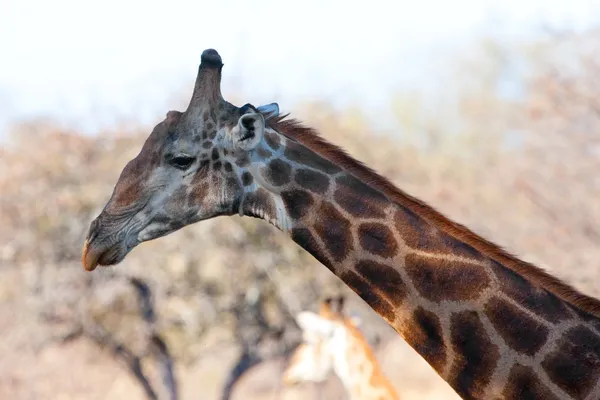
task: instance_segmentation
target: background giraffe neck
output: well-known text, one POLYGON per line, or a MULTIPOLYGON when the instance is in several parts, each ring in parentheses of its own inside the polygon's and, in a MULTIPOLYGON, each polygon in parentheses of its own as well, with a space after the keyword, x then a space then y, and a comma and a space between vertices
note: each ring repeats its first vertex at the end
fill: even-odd
POLYGON ((443 230, 428 220, 395 201, 298 142, 281 138, 276 155, 261 170, 261 179, 277 184, 277 192, 263 191, 252 200, 264 218, 275 222, 285 215, 285 230, 293 240, 331 270, 376 311, 464 398, 520 397, 523 392, 546 398, 583 398, 589 394, 600 395, 600 319, 579 309, 443 230), (569 373, 565 373, 565 365, 572 367, 569 373))
POLYGON ((364 400, 375 399, 396 400, 398 397, 393 387, 383 374, 372 350, 362 335, 353 327, 345 326, 345 338, 341 339, 343 347, 339 353, 335 355, 335 363, 336 373, 346 388, 352 400, 364 400))

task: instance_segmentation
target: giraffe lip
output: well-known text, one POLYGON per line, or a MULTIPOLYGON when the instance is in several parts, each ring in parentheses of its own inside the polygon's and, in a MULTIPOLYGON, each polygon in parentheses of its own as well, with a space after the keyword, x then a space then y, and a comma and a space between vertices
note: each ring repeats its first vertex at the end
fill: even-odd
POLYGON ((87 239, 84 244, 82 255, 82 263, 85 270, 89 272, 95 270, 98 265, 105 266, 113 265, 117 264, 123 260, 133 246, 124 246, 120 243, 113 244, 112 246, 103 246, 87 239))
POLYGON ((97 267, 99 259, 101 254, 98 250, 93 248, 90 244, 89 239, 86 239, 83 247, 82 254, 82 263, 85 270, 89 272, 93 271, 97 267))

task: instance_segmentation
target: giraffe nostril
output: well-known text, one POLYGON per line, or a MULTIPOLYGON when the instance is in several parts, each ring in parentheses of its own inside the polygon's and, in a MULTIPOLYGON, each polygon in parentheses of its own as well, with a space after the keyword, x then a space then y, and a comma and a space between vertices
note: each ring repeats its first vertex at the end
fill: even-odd
POLYGON ((91 241, 97 236, 98 224, 99 226, 98 218, 95 218, 91 223, 88 232, 87 240, 90 241, 91 241))

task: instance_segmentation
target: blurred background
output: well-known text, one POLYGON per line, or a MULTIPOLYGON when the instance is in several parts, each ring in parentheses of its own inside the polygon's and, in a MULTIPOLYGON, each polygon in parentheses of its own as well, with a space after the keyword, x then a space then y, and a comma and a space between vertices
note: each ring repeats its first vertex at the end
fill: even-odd
POLYGON ((363 318, 362 328, 383 368, 403 399, 450 399, 458 397, 392 329, 326 269, 269 224, 248 218, 220 218, 185 228, 166 237, 138 246, 120 266, 85 273, 80 263, 81 247, 90 222, 106 203, 123 166, 136 155, 150 131, 170 109, 185 110, 204 48, 217 48, 224 60, 222 91, 233 104, 278 102, 283 112, 290 112, 415 196, 528 261, 534 262, 589 295, 600 295, 600 0, 534 0, 306 1, 289 3, 270 1, 172 1, 106 0, 102 2, 0 0, 0 369, 0 399, 131 399, 162 398, 170 385, 164 379, 171 361, 179 399, 344 399, 347 395, 334 376, 324 384, 281 387, 281 373, 301 334, 292 316, 300 310, 314 310, 325 295, 346 294, 349 311, 363 318))

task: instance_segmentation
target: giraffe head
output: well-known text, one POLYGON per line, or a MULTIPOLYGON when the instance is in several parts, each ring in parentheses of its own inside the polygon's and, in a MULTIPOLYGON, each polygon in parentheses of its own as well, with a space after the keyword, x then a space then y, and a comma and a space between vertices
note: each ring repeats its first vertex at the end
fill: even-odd
MULTIPOLYGON (((338 375, 344 370, 344 353, 348 350, 347 346, 351 338, 348 336, 360 325, 360 319, 356 317, 345 317, 343 311, 343 297, 335 299, 328 298, 321 303, 319 313, 304 311, 297 314, 296 320, 303 333, 303 342, 297 347, 283 376, 284 383, 292 385, 304 382, 323 382, 334 369, 338 375)), ((339 376, 343 380, 344 376, 339 376)))
POLYGON ((222 99, 220 87, 222 64, 221 56, 213 48, 203 51, 194 90, 186 112, 168 111, 165 119, 154 128, 144 144, 140 153, 125 166, 110 198, 100 215, 91 224, 84 246, 82 258, 84 267, 91 271, 98 265, 111 265, 120 262, 139 243, 163 236, 195 222, 221 215, 230 215, 241 211, 240 207, 244 194, 244 187, 251 184, 252 176, 247 171, 251 157, 259 157, 265 153, 262 149, 265 130, 265 118, 279 114, 278 104, 274 103, 257 108, 249 104, 239 108, 222 99))

